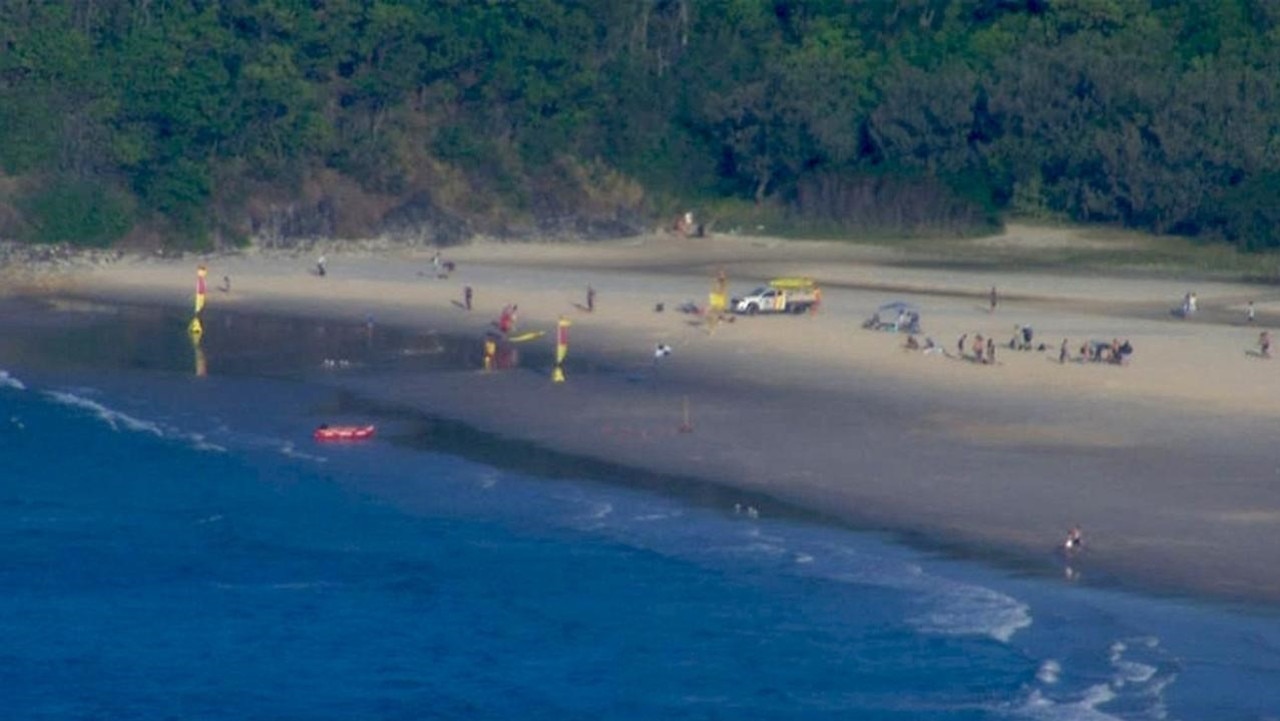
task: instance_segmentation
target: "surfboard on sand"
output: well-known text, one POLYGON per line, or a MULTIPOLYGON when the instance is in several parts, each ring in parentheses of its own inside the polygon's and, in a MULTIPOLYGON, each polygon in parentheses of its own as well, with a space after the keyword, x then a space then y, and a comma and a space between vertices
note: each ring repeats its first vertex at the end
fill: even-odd
POLYGON ((506 338, 510 342, 524 342, 534 340, 545 335, 545 331, 530 331, 506 338))

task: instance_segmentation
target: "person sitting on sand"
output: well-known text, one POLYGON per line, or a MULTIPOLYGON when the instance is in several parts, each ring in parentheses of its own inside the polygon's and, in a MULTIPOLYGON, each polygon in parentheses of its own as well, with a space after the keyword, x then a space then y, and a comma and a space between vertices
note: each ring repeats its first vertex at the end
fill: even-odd
POLYGON ((915 335, 913 334, 909 335, 904 344, 904 348, 907 350, 920 350, 920 345, 915 335))
POLYGON ((923 347, 923 353, 926 355, 934 354, 943 352, 942 348, 936 344, 934 340, 930 337, 926 337, 923 347))

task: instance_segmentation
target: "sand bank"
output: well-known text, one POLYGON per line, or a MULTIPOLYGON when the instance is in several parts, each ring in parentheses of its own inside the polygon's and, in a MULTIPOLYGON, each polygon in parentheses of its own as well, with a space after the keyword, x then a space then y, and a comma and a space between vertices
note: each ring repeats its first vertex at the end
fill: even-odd
MULTIPOLYGON (((328 250, 328 275, 313 275, 314 257, 254 254, 201 259, 209 268, 209 316, 228 308, 360 319, 480 337, 506 303, 519 304, 521 328, 549 330, 561 314, 572 321, 569 380, 554 385, 536 358, 549 352, 550 336, 527 346, 532 364, 513 372, 331 377, 364 393, 551 448, 757 492, 866 527, 891 530, 1053 567, 1064 563, 1055 550, 1068 526, 1085 528, 1087 551, 1069 562, 1073 573, 1236 599, 1280 601, 1274 567, 1280 560, 1280 470, 1272 438, 1280 413, 1280 363, 1256 356, 1256 336, 1276 318, 1276 298, 1250 286, 903 266, 893 250, 848 245, 726 238, 689 240, 655 236, 612 245, 479 243, 443 253, 458 268, 446 278, 436 277, 428 251, 328 250), (800 317, 743 317, 710 331, 701 317, 676 311, 686 300, 704 306, 714 271, 724 269, 735 293, 775 275, 812 275, 826 287, 820 313, 800 317), (948 355, 904 351, 902 335, 861 329, 862 321, 889 299, 919 305, 924 329, 948 355), (1073 356, 1086 340, 1129 339, 1137 350, 1128 366, 1057 361, 1064 337, 1073 356), (997 364, 982 365, 957 358, 956 339, 981 333, 996 338, 997 364), (1047 349, 1015 352, 1004 345, 1025 324, 1047 349), (1189 289, 1198 293, 1200 312, 1186 320, 1169 313, 1189 289), (595 312, 583 310, 588 283, 597 291, 595 312), (652 350, 661 342, 674 351, 655 366, 652 350), (1255 299, 1259 320, 1248 324, 1242 308, 1255 299), (474 290, 473 311, 462 309, 463 287, 474 290), (987 293, 996 285, 999 304, 992 312, 987 293)), ((41 278, 41 291, 180 306, 190 303, 196 261, 126 259, 41 278)))

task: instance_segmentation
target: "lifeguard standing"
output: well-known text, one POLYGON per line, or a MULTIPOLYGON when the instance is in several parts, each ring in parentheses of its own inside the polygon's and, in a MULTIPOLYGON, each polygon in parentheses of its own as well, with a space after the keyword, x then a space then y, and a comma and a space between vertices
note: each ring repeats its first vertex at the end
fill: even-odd
POLYGON ((706 314, 706 322, 710 331, 714 332, 716 325, 727 306, 727 277, 723 269, 717 272, 709 296, 706 314))
POLYGON ((495 361, 497 349, 497 340, 492 333, 487 333, 484 338, 483 345, 483 367, 485 371, 492 371, 495 366, 495 361))
POLYGON ((568 343, 568 329, 571 323, 565 316, 561 315, 557 323, 556 336, 556 344, 555 365, 553 370, 552 379, 555 383, 564 382, 563 363, 567 355, 568 343))

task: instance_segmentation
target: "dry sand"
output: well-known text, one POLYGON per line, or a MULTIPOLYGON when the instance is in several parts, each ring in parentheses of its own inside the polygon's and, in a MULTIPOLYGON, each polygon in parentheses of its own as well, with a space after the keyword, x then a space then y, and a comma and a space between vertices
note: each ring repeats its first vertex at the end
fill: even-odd
MULTIPOLYGON (((913 266, 890 249, 839 244, 731 238, 693 239, 653 236, 611 244, 477 244, 443 251, 458 269, 446 279, 433 277, 430 253, 356 246, 329 248, 327 277, 313 275, 314 256, 249 254, 177 260, 129 258, 24 279, 39 292, 174 305, 189 304, 197 261, 209 266, 209 316, 228 309, 362 319, 480 337, 505 303, 519 304, 521 329, 550 329, 562 313, 572 321, 569 380, 551 384, 545 367, 490 373, 335 379, 366 394, 552 448, 689 478, 701 479, 797 505, 867 528, 883 529, 1045 567, 1065 564, 1056 551, 1068 526, 1083 526, 1087 549, 1069 562, 1075 575, 1240 600, 1279 601, 1280 464, 1273 435, 1280 417, 1280 363, 1255 356, 1257 334, 1280 319, 1280 294, 1245 285, 913 266), (824 283, 823 306, 817 315, 740 317, 711 331, 699 317, 675 311, 684 300, 704 305, 715 270, 724 269, 736 294, 774 275, 810 275, 824 283), (901 299, 920 306, 925 331, 953 356, 960 334, 994 336, 999 350, 994 367, 902 349, 903 336, 859 328, 880 303, 901 299), (1129 338, 1137 350, 1129 365, 1056 362, 1063 337, 1075 353, 1085 339, 1129 338), (1019 352, 1005 346, 1017 325, 1031 325, 1048 350, 1019 352), (1198 293, 1201 311, 1188 321, 1169 313, 1188 289, 1198 293), (655 372, 652 351, 659 342, 675 349, 655 372), (581 309, 588 283, 598 291, 594 314, 581 309), (459 307, 464 285, 475 288, 475 310, 459 307), (1244 303, 1257 299, 1258 322, 1245 324, 1244 303), (992 284, 999 288, 1000 305, 991 313, 986 296, 992 284), (228 275, 231 292, 216 290, 228 275)), ((1060 232, 1019 229, 987 244, 1070 243, 1060 232)), ((551 334, 526 350, 548 352, 551 334)))

